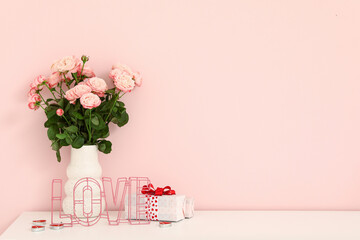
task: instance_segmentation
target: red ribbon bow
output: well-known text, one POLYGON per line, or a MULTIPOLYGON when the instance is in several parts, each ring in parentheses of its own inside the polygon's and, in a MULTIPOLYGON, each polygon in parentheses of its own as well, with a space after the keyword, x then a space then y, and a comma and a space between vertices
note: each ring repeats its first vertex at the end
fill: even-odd
POLYGON ((144 185, 141 191, 142 194, 145 194, 158 196, 167 195, 176 195, 175 190, 172 190, 170 186, 167 186, 163 188, 158 187, 155 191, 155 189, 152 184, 147 184, 149 185, 144 185))

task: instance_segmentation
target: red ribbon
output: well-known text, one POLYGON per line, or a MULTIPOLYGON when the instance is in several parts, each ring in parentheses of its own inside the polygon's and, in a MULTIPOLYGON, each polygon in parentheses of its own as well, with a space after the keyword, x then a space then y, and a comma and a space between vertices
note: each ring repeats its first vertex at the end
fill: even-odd
POLYGON ((147 184, 149 185, 144 185, 141 191, 142 194, 145 194, 158 196, 167 195, 176 195, 175 190, 172 190, 170 186, 167 186, 163 188, 158 187, 155 191, 155 189, 152 184, 147 184))

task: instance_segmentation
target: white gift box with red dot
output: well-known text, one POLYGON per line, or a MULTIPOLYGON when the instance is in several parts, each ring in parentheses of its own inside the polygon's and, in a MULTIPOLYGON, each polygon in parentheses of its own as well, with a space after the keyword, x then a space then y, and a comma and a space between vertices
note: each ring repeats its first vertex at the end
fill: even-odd
MULTIPOLYGON (((140 219, 144 219, 148 218, 153 221, 179 221, 185 219, 185 195, 164 195, 160 196, 150 195, 146 195, 142 198, 138 198, 141 204, 145 207, 141 210, 144 210, 144 214, 140 215, 140 219)), ((132 195, 131 203, 132 207, 131 210, 131 219, 136 219, 136 195, 132 195)), ((128 198, 126 195, 125 200, 125 216, 128 216, 128 198)))

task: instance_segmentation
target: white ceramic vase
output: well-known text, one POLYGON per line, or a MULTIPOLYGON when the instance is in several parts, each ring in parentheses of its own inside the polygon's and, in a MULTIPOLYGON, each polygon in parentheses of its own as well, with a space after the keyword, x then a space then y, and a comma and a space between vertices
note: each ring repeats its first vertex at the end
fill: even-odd
MULTIPOLYGON (((67 175, 68 179, 66 183, 64 188, 65 192, 65 197, 63 200, 63 210, 65 214, 74 214, 74 206, 73 202, 74 198, 74 185, 82 178, 89 177, 95 179, 99 184, 102 190, 102 184, 101 179, 102 173, 102 169, 98 159, 98 150, 96 145, 85 145, 79 149, 71 148, 71 160, 67 168, 67 175)), ((84 182, 77 187, 75 193, 75 199, 84 199, 84 206, 76 204, 75 210, 76 216, 80 218, 84 217, 84 212, 87 213, 92 212, 91 216, 95 217, 99 215, 104 208, 104 203, 101 210, 100 205, 95 205, 91 206, 91 193, 88 191, 84 192, 83 190, 86 185, 90 186, 92 190, 92 199, 100 198, 101 193, 99 188, 96 183, 90 182, 84 182)))

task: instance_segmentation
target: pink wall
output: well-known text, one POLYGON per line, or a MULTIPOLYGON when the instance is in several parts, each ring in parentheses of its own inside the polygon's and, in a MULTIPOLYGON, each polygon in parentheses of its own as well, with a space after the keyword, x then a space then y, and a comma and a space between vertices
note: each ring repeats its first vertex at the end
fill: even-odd
POLYGON ((180 193, 195 196, 197 209, 360 209, 360 80, 359 1, 275 1, 209 1, 205 0, 191 1, 146 0, 138 1, 99 1, 91 0, 71 1, 23 0, 19 1, 2 1, 0 8, 0 60, 2 85, 1 104, 0 233, 23 211, 50 209, 50 182, 53 177, 65 178, 65 169, 69 161, 69 149, 63 151, 63 162, 58 164, 49 144, 43 124, 45 117, 41 111, 33 112, 26 108, 28 84, 36 74, 48 74, 50 65, 54 59, 73 54, 80 55, 84 53, 91 56, 90 64, 101 77, 106 77, 113 62, 121 61, 143 72, 144 86, 124 98, 131 120, 123 129, 113 128, 111 134, 114 151, 109 155, 100 155, 105 176, 149 176, 157 186, 171 185, 180 193))

